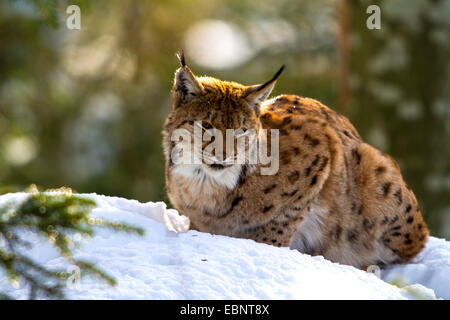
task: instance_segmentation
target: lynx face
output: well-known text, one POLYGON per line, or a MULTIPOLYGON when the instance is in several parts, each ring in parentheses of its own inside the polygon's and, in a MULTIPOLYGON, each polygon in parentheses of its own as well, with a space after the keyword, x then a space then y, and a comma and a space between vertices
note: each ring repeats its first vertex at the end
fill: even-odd
POLYGON ((173 109, 166 122, 164 133, 164 151, 173 172, 198 181, 207 181, 225 186, 230 189, 234 188, 245 166, 249 165, 249 154, 255 150, 262 133, 262 128, 259 120, 260 110, 260 103, 271 93, 281 69, 273 79, 261 85, 246 86, 233 82, 226 82, 210 77, 196 77, 185 64, 176 71, 173 90, 173 109), (183 149, 182 156, 192 161, 179 161, 181 156, 176 150, 183 149), (223 147, 213 148, 212 143, 219 144, 223 147), (181 137, 191 136, 191 139, 177 139, 181 137), (240 142, 244 150, 238 148, 240 142), (221 141, 217 141, 219 135, 221 141), (224 152, 217 152, 220 149, 224 152))
MULTIPOLYGON (((171 203, 181 213, 189 217, 192 229, 210 233, 250 239, 275 246, 289 246, 306 254, 321 255, 330 260, 361 268, 371 265, 381 266, 410 260, 420 252, 426 243, 429 232, 421 213, 419 204, 412 190, 403 180, 399 166, 392 157, 364 142, 348 119, 316 100, 292 95, 284 95, 267 100, 282 69, 269 81, 261 85, 247 86, 208 77, 195 77, 186 65, 182 54, 180 60, 182 66, 176 71, 173 92, 173 108, 164 125, 163 142, 166 161, 166 186, 171 203), (277 130, 279 137, 277 153, 280 168, 271 175, 263 175, 263 163, 242 162, 234 146, 213 154, 206 140, 197 145, 194 140, 207 131, 215 130, 224 134, 218 139, 226 146, 226 129, 255 130, 258 142, 267 142, 273 155, 273 133, 266 137, 261 133, 267 130, 277 130), (191 163, 179 162, 179 148, 192 159, 191 163), (194 139, 178 139, 180 130, 194 139)), ((244 145, 245 152, 251 152, 255 145, 249 142, 244 145)))

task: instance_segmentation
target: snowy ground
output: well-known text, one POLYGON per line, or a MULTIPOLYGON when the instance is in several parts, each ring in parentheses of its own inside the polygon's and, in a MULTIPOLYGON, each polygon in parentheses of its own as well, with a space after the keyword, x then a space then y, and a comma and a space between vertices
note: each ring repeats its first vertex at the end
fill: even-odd
MULTIPOLYGON (((79 284, 66 289, 66 296, 71 299, 417 299, 450 298, 450 242, 432 237, 423 251, 411 264, 394 266, 381 272, 382 281, 374 274, 330 262, 320 257, 312 257, 287 248, 278 248, 248 240, 217 236, 187 230, 188 220, 162 203, 140 203, 134 200, 90 194, 85 196, 95 200, 99 206, 90 213, 94 217, 135 225, 145 229, 146 235, 141 237, 98 228, 94 237, 90 239, 83 239, 74 234, 73 239, 81 245, 74 255, 94 263, 114 277, 118 282, 117 287, 111 287, 93 278, 83 277, 79 284)), ((50 268, 69 267, 47 240, 38 238, 35 234, 24 232, 23 237, 33 242, 35 247, 28 252, 29 256, 50 268)), ((0 270, 0 291, 21 299, 27 298, 27 290, 19 286, 13 287, 0 270)), ((7 194, 0 197, 0 206, 11 201, 17 202, 24 199, 25 194, 7 194)))

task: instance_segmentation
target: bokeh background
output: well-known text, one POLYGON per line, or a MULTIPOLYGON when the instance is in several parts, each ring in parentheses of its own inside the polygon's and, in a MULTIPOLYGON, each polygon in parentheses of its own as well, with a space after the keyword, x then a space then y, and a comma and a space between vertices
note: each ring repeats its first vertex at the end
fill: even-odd
POLYGON ((146 201, 168 201, 164 188, 164 162, 161 145, 162 124, 170 108, 170 93, 174 72, 179 64, 174 54, 181 48, 185 50, 188 63, 195 73, 250 84, 260 83, 270 78, 282 64, 288 65, 273 94, 289 93, 316 98, 350 118, 365 140, 398 159, 408 184, 414 189, 434 235, 450 238, 450 0, 405 0, 365 1, 337 0, 268 1, 246 0, 147 0, 97 1, 1 0, 0 5, 0 193, 21 190, 33 182, 42 188, 68 186, 80 192, 94 192, 146 201), (66 26, 66 7, 75 3, 81 7, 81 30, 69 30, 66 26), (375 3, 381 7, 381 30, 366 29, 367 6, 375 3))

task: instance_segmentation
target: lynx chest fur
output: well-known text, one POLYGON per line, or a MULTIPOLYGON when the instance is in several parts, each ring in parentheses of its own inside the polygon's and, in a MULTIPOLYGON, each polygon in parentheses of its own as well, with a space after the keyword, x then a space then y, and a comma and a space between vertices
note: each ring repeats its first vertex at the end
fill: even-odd
POLYGON ((398 164, 388 155, 365 143, 348 119, 315 100, 291 95, 284 95, 267 100, 282 69, 269 81, 263 84, 248 86, 207 77, 196 77, 186 65, 182 54, 179 59, 182 65, 176 72, 173 93, 173 108, 164 125, 163 144, 166 161, 166 186, 169 197, 174 207, 191 220, 191 228, 200 231, 249 239, 277 246, 289 246, 310 255, 321 255, 330 260, 362 268, 372 264, 383 265, 407 261, 416 255, 423 248, 428 236, 428 230, 413 192, 403 180, 398 164), (211 129, 221 133, 222 145, 253 132, 253 144, 249 138, 238 150, 235 144, 221 154, 211 153, 202 137, 211 129), (254 151, 254 145, 264 146, 276 165, 249 161, 247 155, 254 151), (233 130, 239 134, 228 138, 226 130, 233 130), (270 166, 274 169, 263 174, 270 166), (180 148, 185 161, 181 161, 180 148))

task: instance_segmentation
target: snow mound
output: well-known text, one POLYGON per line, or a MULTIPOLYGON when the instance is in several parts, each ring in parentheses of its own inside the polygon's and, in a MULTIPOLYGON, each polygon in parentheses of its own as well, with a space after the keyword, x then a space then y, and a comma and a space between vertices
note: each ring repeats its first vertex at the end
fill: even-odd
POLYGON ((450 299, 450 242, 443 239, 439 239, 434 237, 430 237, 423 251, 408 264, 400 264, 391 266, 381 272, 382 279, 390 283, 406 284, 419 283, 426 287, 433 289, 437 297, 445 299, 450 299))
MULTIPOLYGON (((143 228, 146 233, 144 237, 117 232, 98 227, 93 238, 80 240, 74 234, 74 241, 81 245, 75 251, 75 257, 89 261, 113 276, 118 282, 117 287, 111 287, 95 278, 83 277, 77 285, 68 286, 65 292, 69 299, 419 299, 450 298, 450 243, 440 239, 431 238, 425 249, 411 264, 393 266, 381 272, 382 279, 400 284, 403 288, 392 285, 380 279, 374 274, 328 261, 319 256, 312 257, 287 248, 278 248, 248 240, 219 236, 187 230, 189 221, 175 210, 166 208, 165 203, 141 203, 134 200, 90 194, 81 194, 97 202, 97 208, 91 211, 91 216, 115 222, 122 222, 143 228)), ((28 231, 23 231, 23 237, 35 245, 26 253, 33 259, 51 268, 71 268, 48 241, 28 231)), ((11 285, 5 275, 0 270, 0 291, 20 299, 27 299, 28 288, 11 285)), ((6 203, 18 203, 25 198, 26 194, 7 194, 0 197, 0 206, 6 203)))

